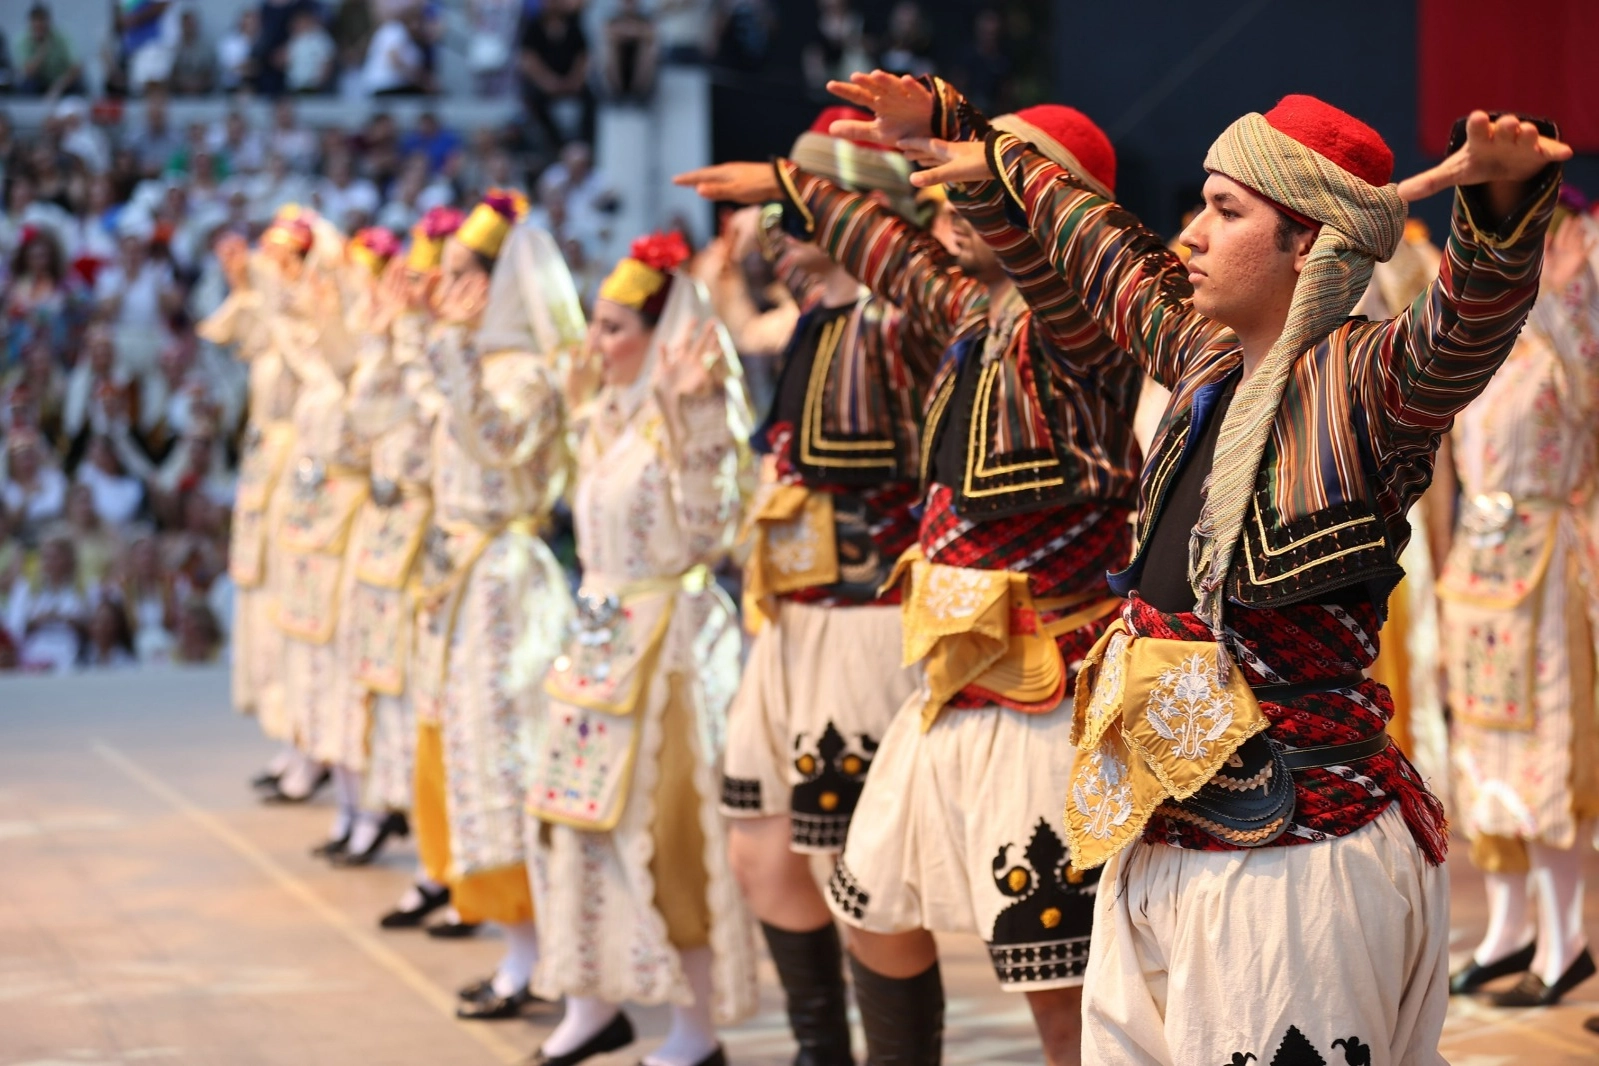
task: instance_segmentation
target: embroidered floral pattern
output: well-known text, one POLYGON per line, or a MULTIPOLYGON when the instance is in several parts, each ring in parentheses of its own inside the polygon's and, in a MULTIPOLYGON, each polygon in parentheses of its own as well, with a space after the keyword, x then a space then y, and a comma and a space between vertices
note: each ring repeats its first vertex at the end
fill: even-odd
POLYGON ((1233 696, 1215 685, 1214 671, 1204 657, 1196 654, 1187 658, 1178 666, 1164 671, 1151 692, 1146 717, 1158 735, 1171 742, 1175 755, 1196 762, 1208 756, 1210 743, 1222 737, 1233 721, 1233 696))
POLYGON ((1085 763, 1081 763, 1072 790, 1072 802, 1085 820, 1087 833, 1097 838, 1107 839, 1131 817, 1134 809, 1133 793, 1126 766, 1122 760, 1102 749, 1088 753, 1085 763))

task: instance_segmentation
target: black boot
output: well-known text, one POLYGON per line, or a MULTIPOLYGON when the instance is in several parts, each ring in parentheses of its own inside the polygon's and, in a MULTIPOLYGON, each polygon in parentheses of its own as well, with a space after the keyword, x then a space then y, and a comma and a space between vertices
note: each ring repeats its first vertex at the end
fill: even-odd
POLYGON ((847 1012, 847 995, 843 969, 843 953, 836 927, 832 923, 810 932, 790 932, 762 922, 762 930, 785 993, 789 1022, 799 1050, 793 1066, 854 1066, 847 1012))
POLYGON ((868 1066, 941 1066, 945 1001, 939 966, 936 962, 920 975, 905 979, 887 977, 872 971, 851 955, 850 971, 866 1037, 868 1066))

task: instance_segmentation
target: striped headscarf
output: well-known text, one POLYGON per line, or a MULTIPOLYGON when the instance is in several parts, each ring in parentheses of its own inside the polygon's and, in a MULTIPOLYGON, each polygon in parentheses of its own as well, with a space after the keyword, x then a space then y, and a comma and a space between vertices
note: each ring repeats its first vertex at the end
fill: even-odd
MULTIPOLYGON (((1343 112, 1310 96, 1288 96, 1268 114, 1251 113, 1233 123, 1212 146, 1205 161, 1206 170, 1225 175, 1270 199, 1290 215, 1321 226, 1296 285, 1283 332, 1259 366, 1239 388, 1222 424, 1202 510, 1190 543, 1189 578, 1197 599, 1196 611, 1221 641, 1225 584, 1259 474, 1262 458, 1291 373, 1298 359, 1346 319, 1370 281, 1375 261, 1391 258, 1403 235, 1407 207, 1390 181, 1393 155, 1376 132, 1343 112)), ((1228 661, 1224 649, 1217 662, 1225 674, 1228 661)))

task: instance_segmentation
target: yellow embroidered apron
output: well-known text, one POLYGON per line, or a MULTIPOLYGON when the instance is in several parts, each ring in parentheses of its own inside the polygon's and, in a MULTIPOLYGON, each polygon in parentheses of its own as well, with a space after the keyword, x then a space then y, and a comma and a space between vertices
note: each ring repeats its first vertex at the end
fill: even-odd
POLYGON ((962 568, 928 562, 917 545, 901 555, 887 585, 906 581, 902 610, 904 665, 924 663, 926 697, 921 711, 923 729, 929 728, 947 702, 967 687, 979 688, 1006 706, 1031 713, 1047 712, 1057 706, 1065 691, 1070 666, 1064 661, 1055 638, 1111 614, 1123 601, 1094 592, 1078 596, 1034 599, 1026 573, 962 568), (1041 617, 1060 610, 1069 612, 1046 622, 1041 617))
POLYGON ((293 447, 294 429, 292 423, 280 421, 253 428, 241 461, 234 509, 232 539, 229 556, 229 574, 237 587, 249 589, 260 588, 265 580, 266 546, 271 524, 269 508, 272 497, 293 447))
POLYGON ((304 472, 296 471, 296 483, 284 508, 278 536, 284 573, 279 584, 275 615, 279 629, 289 636, 314 644, 325 644, 333 637, 339 608, 338 600, 345 553, 355 517, 368 495, 368 481, 364 471, 341 467, 321 468, 311 464, 304 472))

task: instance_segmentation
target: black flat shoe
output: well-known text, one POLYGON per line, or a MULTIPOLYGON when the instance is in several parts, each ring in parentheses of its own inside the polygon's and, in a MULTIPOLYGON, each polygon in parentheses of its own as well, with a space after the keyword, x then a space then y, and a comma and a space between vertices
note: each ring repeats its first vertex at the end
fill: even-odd
MULTIPOLYGON (((724 1047, 719 1045, 711 1054, 695 1063, 694 1066, 727 1066, 727 1060, 724 1047)), ((636 1066, 649 1066, 642 1059, 636 1066)))
POLYGON ((342 837, 328 840, 310 850, 312 857, 329 859, 337 864, 345 854, 350 838, 350 833, 347 829, 342 837))
MULTIPOLYGON (((491 976, 468 984, 459 989, 457 994, 460 1000, 472 1002, 480 1002, 496 995, 493 990, 493 974, 491 976)), ((531 993, 529 988, 529 993, 526 1001, 527 1005, 548 1006, 553 1006, 555 1002, 531 993)))
POLYGON ((368 865, 375 859, 391 836, 405 838, 409 836, 409 824, 404 812, 390 812, 381 824, 377 835, 366 850, 356 853, 343 849, 340 854, 333 857, 334 864, 343 867, 352 867, 368 865))
POLYGON ((456 1008, 456 1017, 466 1020, 498 1020, 518 1017, 524 1008, 535 1001, 527 985, 508 996, 501 996, 490 987, 477 998, 462 997, 456 1008))
POLYGON ((281 780, 273 784, 262 797, 262 802, 269 805, 287 805, 307 803, 331 781, 331 771, 324 767, 304 795, 297 796, 284 792, 281 786, 281 780))
POLYGON ((429 926, 424 930, 428 936, 440 939, 462 939, 474 936, 480 927, 478 923, 468 923, 457 921, 444 921, 429 926))
POLYGON ((636 1038, 633 1026, 625 1013, 619 1011, 611 1022, 582 1045, 568 1053, 550 1056, 540 1050, 527 1060, 526 1066, 574 1066, 594 1056, 618 1050, 632 1043, 636 1038))
POLYGON ((1472 993, 1490 981, 1508 975, 1527 971, 1533 961, 1536 945, 1535 941, 1505 957, 1490 964, 1478 964, 1473 957, 1468 958, 1467 963, 1450 976, 1450 995, 1460 995, 1472 993))
POLYGON ((1536 974, 1528 973, 1513 987, 1505 991, 1490 994, 1487 998, 1492 1005, 1504 1008, 1517 1008, 1551 1006, 1556 1004, 1573 988, 1595 975, 1596 966, 1590 951, 1586 948, 1553 985, 1548 985, 1536 974))
POLYGON ((425 889, 417 888, 423 900, 415 907, 410 909, 397 908, 380 917, 380 927, 386 929, 407 929, 420 927, 427 916, 448 905, 450 898, 449 887, 442 887, 435 892, 431 893, 425 889))
POLYGON ((252 778, 250 782, 251 788, 259 790, 276 788, 282 777, 282 772, 267 771, 263 771, 252 778))

